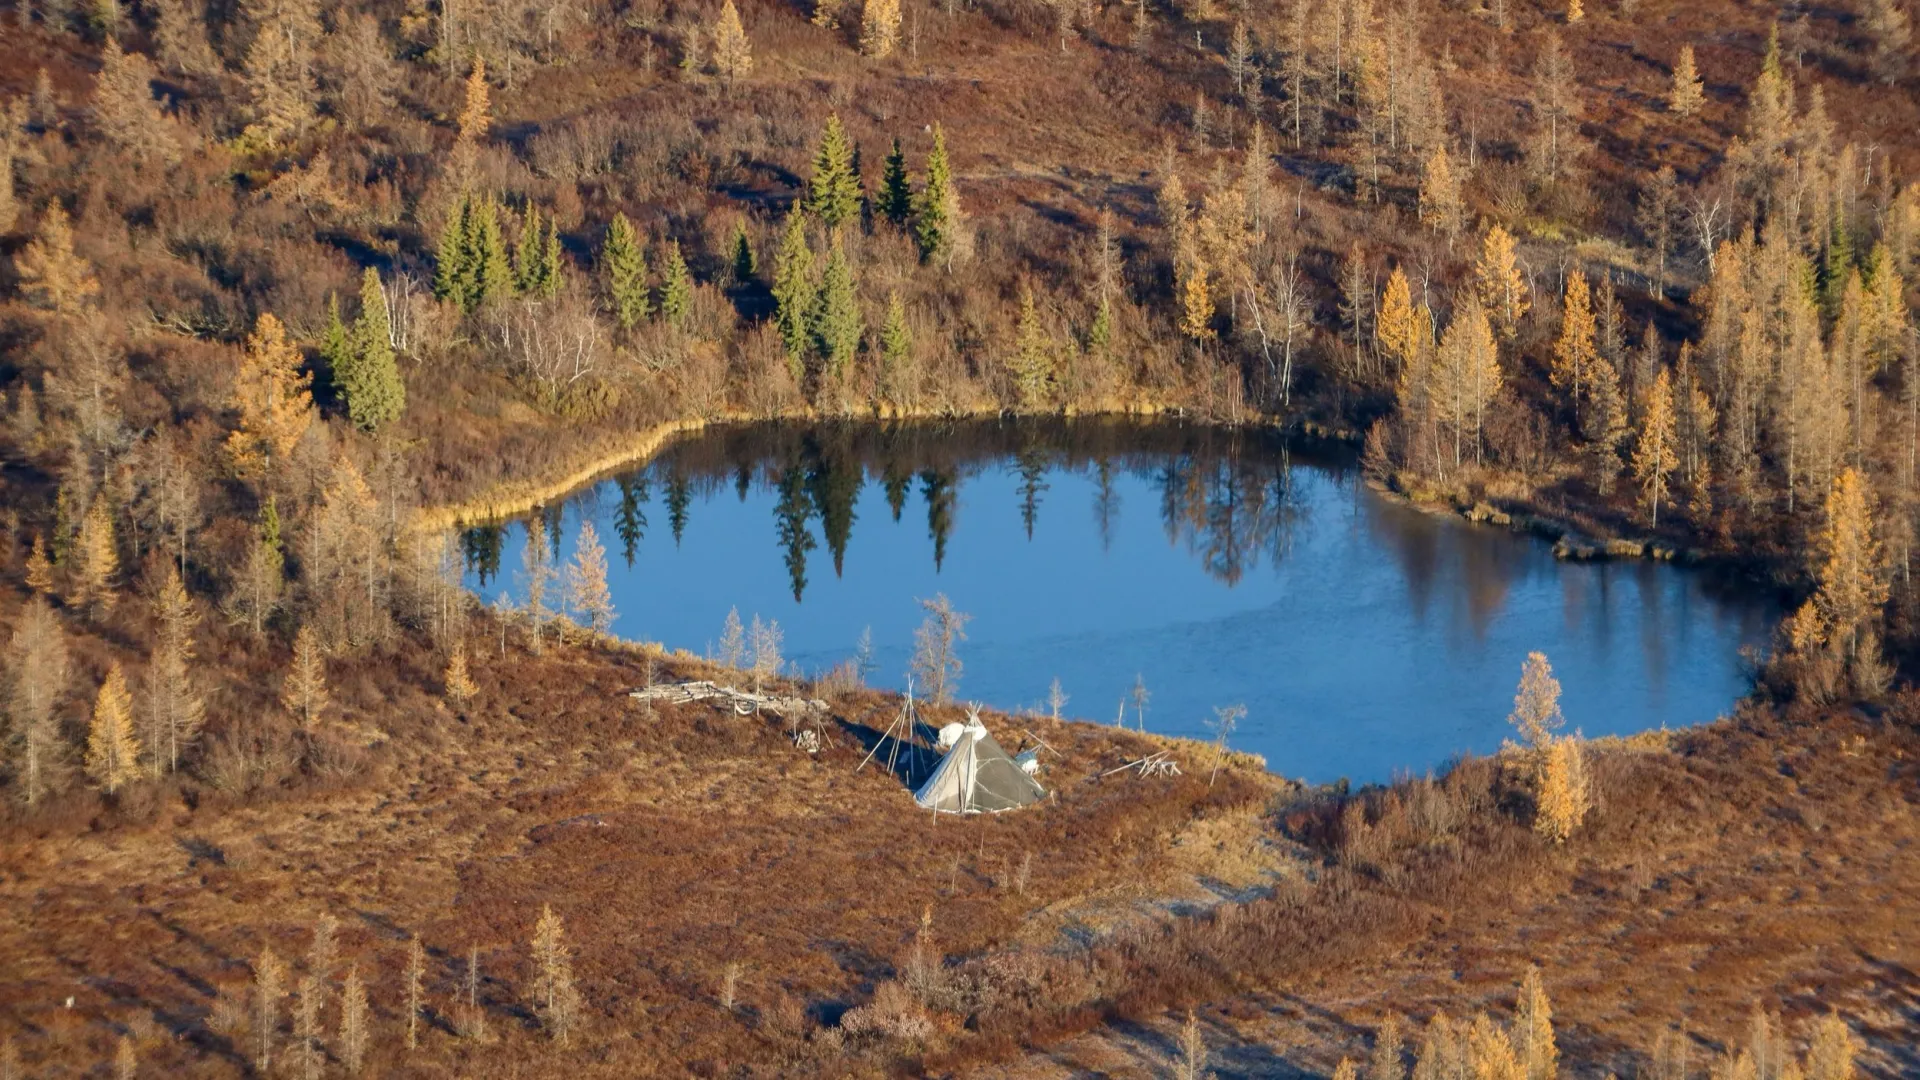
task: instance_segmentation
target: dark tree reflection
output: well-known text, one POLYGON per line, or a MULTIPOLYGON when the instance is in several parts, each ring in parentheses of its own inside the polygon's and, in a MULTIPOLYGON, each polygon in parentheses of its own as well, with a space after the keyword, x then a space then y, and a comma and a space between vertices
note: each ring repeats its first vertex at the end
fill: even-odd
POLYGON ((821 520, 821 526, 834 566, 836 576, 843 576, 845 554, 856 518, 856 501, 864 485, 864 470, 841 433, 830 433, 828 438, 808 441, 808 469, 807 486, 821 520))
POLYGON ((1015 453, 1015 466, 1020 479, 1019 489, 1021 496, 1021 518, 1028 540, 1033 538, 1040 501, 1040 494, 1051 486, 1044 479, 1049 462, 1047 453, 1037 445, 1028 443, 1015 453))
MULTIPOLYGON (((1093 510, 1103 550, 1111 550, 1117 536, 1123 475, 1137 477, 1157 490, 1167 540, 1192 552, 1209 575, 1229 585, 1240 583, 1261 558, 1282 559, 1306 510, 1294 491, 1289 445, 1277 433, 1224 431, 1179 425, 1094 421, 1021 420, 888 425, 848 423, 739 425, 672 447, 651 467, 614 480, 619 498, 610 522, 630 566, 646 533, 651 481, 659 482, 675 546, 682 545, 693 500, 731 487, 744 502, 758 483, 775 492, 778 539, 797 597, 805 592, 805 555, 822 540, 842 577, 862 494, 871 472, 896 523, 916 489, 925 506, 935 568, 942 569, 956 535, 959 488, 979 468, 1011 467, 1022 527, 1031 540, 1056 469, 1092 479, 1093 510), (818 515, 818 541, 807 523, 818 515)), ((478 529, 468 532, 469 564, 489 580, 498 574, 499 540, 478 529)), ((557 506, 537 515, 558 552, 561 518, 557 506)))
POLYGON ((487 524, 466 529, 462 535, 462 545, 465 564, 469 571, 477 575, 479 587, 483 588, 499 575, 504 531, 499 524, 487 524))
POLYGON ((1095 466, 1096 490, 1093 511, 1104 551, 1111 551, 1121 500, 1120 495, 1114 484, 1114 469, 1110 460, 1104 456, 1097 459, 1095 466))
POLYGON ((934 546, 934 559, 936 571, 943 567, 948 541, 953 529, 957 496, 956 480, 952 473, 934 467, 920 472, 922 492, 927 508, 929 534, 934 546))
POLYGON ((900 457, 889 455, 883 464, 882 483, 893 521, 897 523, 901 520, 906 503, 911 491, 913 471, 910 465, 900 457))
POLYGON ((807 490, 805 471, 796 463, 789 463, 779 474, 776 487, 779 497, 775 507, 776 526, 794 599, 801 600, 806 586, 806 554, 818 544, 806 524, 813 511, 813 503, 807 490))
POLYGON ((670 528, 676 547, 681 543, 687 523, 691 497, 690 485, 685 475, 677 469, 671 469, 667 476, 665 498, 670 528))
POLYGON ((547 532, 547 551, 551 560, 558 564, 562 552, 564 504, 557 504, 541 508, 538 512, 547 532))
POLYGON ((622 544, 624 559, 629 569, 633 566, 637 547, 648 524, 643 507, 649 498, 647 478, 644 473, 636 473, 616 480, 620 497, 615 519, 615 530, 622 544))

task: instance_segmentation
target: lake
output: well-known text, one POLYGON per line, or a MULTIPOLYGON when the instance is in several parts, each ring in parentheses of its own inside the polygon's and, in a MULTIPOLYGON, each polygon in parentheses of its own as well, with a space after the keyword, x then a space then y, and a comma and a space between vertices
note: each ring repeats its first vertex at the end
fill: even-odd
POLYGON ((1006 709, 1042 708, 1055 677, 1068 697, 1065 714, 1112 724, 1124 700, 1128 724, 1139 722, 1132 689, 1146 687, 1144 726, 1162 733, 1206 738, 1216 706, 1246 706, 1231 746, 1262 754, 1275 772, 1312 781, 1377 782, 1499 747, 1526 653, 1545 651, 1562 685, 1567 725, 1593 736, 1709 722, 1748 689, 1741 647, 1765 645, 1779 613, 1773 601, 1714 572, 1648 561, 1562 563, 1540 539, 1415 510, 1369 489, 1349 455, 1291 445, 1279 434, 1174 424, 1092 420, 726 426, 672 445, 648 465, 595 485, 525 518, 466 531, 467 584, 484 598, 524 596, 523 552, 534 529, 568 560, 586 518, 607 546, 617 634, 710 654, 730 609, 780 623, 788 660, 810 674, 850 659, 863 632, 871 634, 874 684, 904 687, 921 600, 942 593, 969 616, 958 697, 1006 709))

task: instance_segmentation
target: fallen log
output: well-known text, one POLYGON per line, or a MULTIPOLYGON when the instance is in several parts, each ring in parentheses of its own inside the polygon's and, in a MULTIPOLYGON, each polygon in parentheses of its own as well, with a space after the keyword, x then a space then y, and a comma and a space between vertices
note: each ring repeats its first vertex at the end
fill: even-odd
POLYGON ((802 716, 823 715, 828 712, 828 705, 824 700, 765 694, 720 685, 709 680, 696 680, 640 688, 629 691, 629 696, 637 701, 652 704, 685 704, 700 701, 710 701, 739 715, 745 716, 764 711, 783 716, 802 716))

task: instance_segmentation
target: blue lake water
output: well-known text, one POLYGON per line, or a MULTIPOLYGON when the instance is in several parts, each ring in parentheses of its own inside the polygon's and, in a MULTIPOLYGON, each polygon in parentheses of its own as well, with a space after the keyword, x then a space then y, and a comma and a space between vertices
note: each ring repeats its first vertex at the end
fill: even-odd
POLYGON ((882 425, 751 425, 719 429, 673 446, 644 468, 596 485, 522 520, 468 530, 468 584, 485 598, 524 595, 523 554, 530 529, 556 540, 561 560, 571 559, 581 520, 591 519, 608 551, 619 635, 709 653, 729 610, 780 622, 787 658, 811 674, 848 659, 864 629, 872 632, 876 685, 904 687, 921 599, 943 593, 969 615, 958 696, 1003 708, 1042 707, 1054 677, 1069 696, 1066 714, 1111 723, 1138 677, 1148 690, 1147 729, 1204 738, 1216 705, 1247 707, 1232 745, 1264 755, 1273 771, 1314 781, 1374 781, 1435 768, 1459 752, 1497 749, 1526 653, 1545 651, 1561 683, 1568 725, 1591 736, 1710 722, 1747 689, 1739 650, 1766 642, 1778 613, 1773 603, 1708 572, 1650 562, 1560 563, 1541 540, 1416 511, 1369 490, 1350 461, 1291 448, 1277 436, 1172 425, 1087 422, 882 425))

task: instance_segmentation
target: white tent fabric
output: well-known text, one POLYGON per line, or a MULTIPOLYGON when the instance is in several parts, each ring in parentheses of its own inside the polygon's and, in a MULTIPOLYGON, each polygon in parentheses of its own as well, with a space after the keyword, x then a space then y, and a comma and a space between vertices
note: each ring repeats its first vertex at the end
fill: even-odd
POLYGON ((915 794, 915 800, 921 807, 949 813, 995 812, 1027 806, 1044 798, 1046 791, 1013 760, 977 720, 970 720, 950 751, 915 794))

